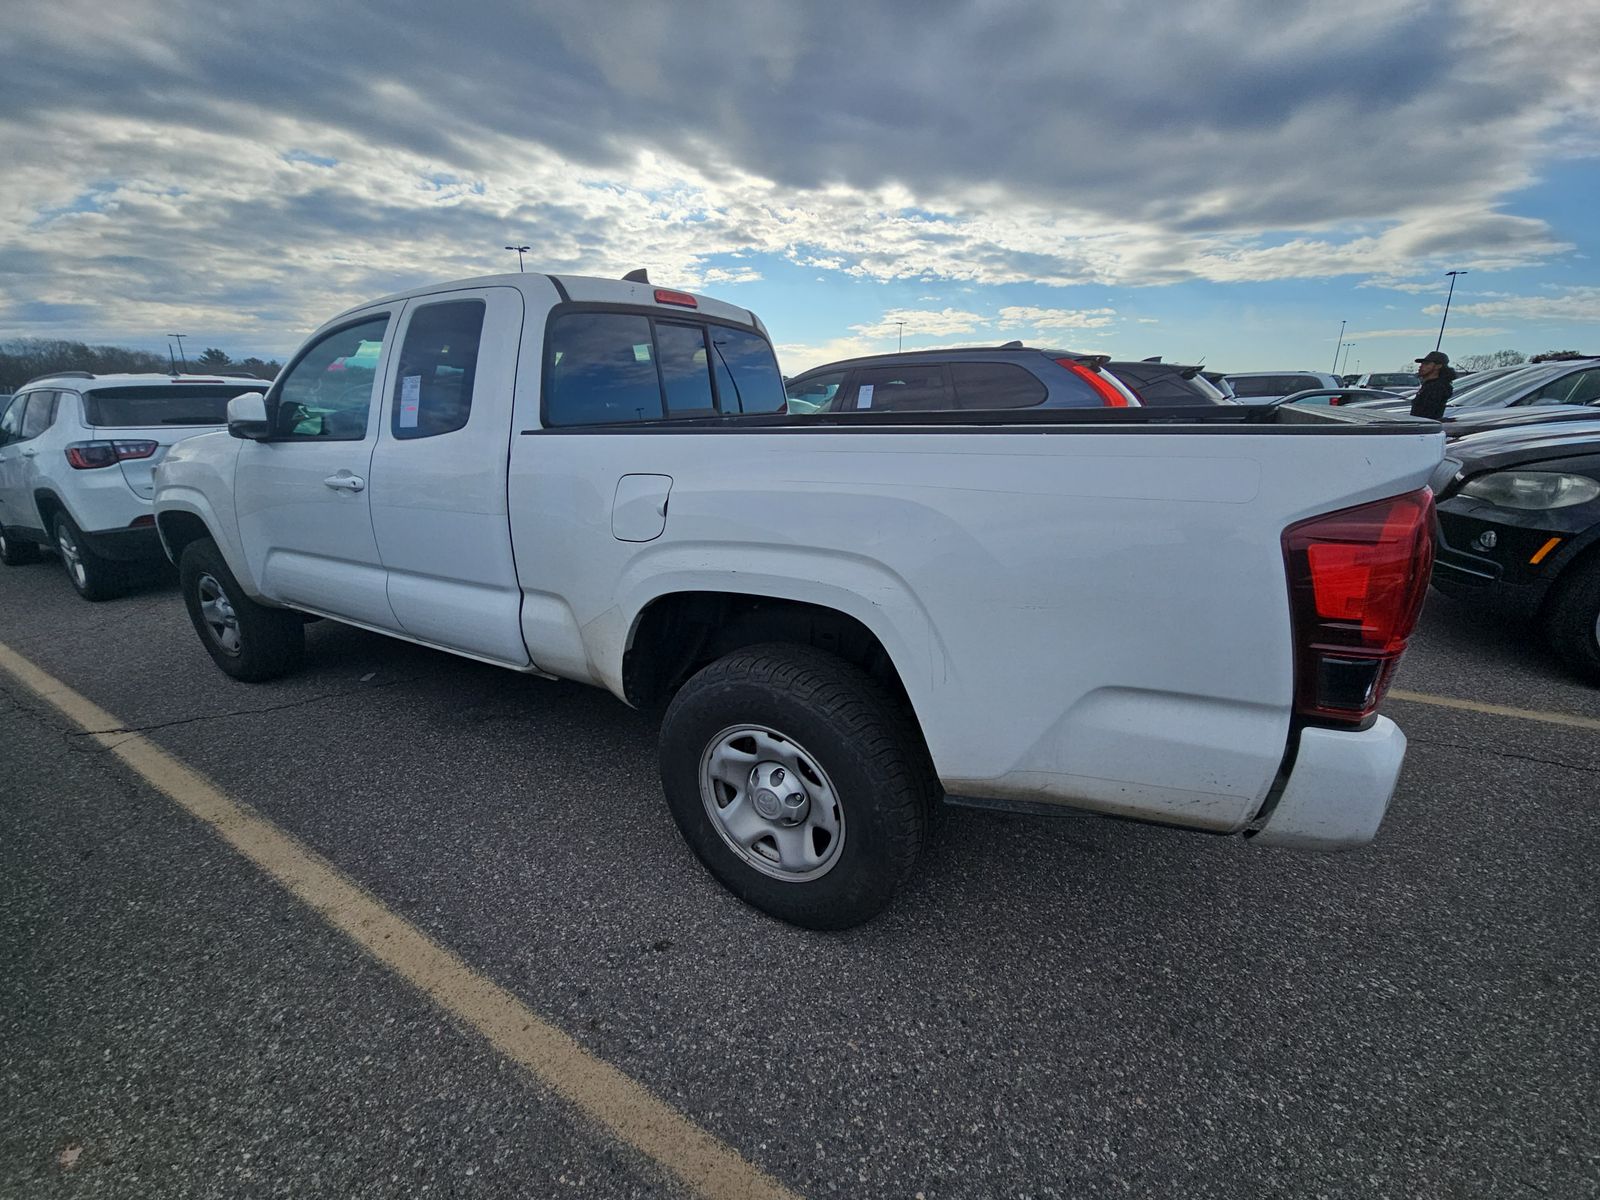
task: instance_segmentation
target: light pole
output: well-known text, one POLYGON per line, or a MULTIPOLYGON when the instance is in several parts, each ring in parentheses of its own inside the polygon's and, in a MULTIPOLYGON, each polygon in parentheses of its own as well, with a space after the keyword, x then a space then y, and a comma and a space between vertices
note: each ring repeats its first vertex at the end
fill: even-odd
POLYGON ((1453 270, 1445 273, 1450 277, 1450 284, 1446 303, 1441 321, 1440 329, 1435 349, 1439 351, 1447 319, 1455 281, 1457 276, 1470 273, 1464 270, 1453 270))
POLYGON ((186 335, 179 333, 168 333, 168 337, 176 339, 178 347, 178 351, 179 359, 185 373, 188 372, 187 364, 183 346, 183 340, 186 335))
MULTIPOLYGON (((1348 366, 1349 351, 1353 346, 1354 342, 1343 342, 1342 346, 1344 357, 1344 365, 1348 366)), ((1343 374, 1343 367, 1341 367, 1335 374, 1343 374)))
POLYGON ((503 248, 509 251, 515 251, 518 255, 519 273, 523 273, 524 269, 523 262, 523 257, 525 253, 529 251, 531 247, 527 245, 508 245, 503 248))
POLYGON ((895 321, 898 328, 898 332, 897 353, 903 352, 903 332, 905 321, 895 321))
POLYGON ((1333 365, 1331 369, 1332 373, 1338 373, 1338 361, 1343 342, 1343 336, 1347 323, 1347 318, 1341 321, 1341 326, 1338 337, 1337 336, 1333 365))

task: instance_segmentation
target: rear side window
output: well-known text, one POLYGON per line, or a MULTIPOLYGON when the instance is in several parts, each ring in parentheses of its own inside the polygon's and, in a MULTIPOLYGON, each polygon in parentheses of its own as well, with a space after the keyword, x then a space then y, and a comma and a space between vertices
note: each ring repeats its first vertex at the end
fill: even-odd
POLYGON ((87 424, 98 427, 150 427, 166 425, 218 426, 225 424, 227 400, 246 391, 254 390, 265 393, 269 385, 263 380, 253 389, 247 380, 223 385, 145 385, 98 389, 84 394, 84 413, 87 424))
POLYGON ((1046 400, 1047 388, 1039 379, 1021 367, 1005 363, 955 362, 950 364, 951 377, 959 408, 968 409, 1007 409, 1036 406, 1046 400))
POLYGON ((38 391, 29 394, 27 406, 22 422, 21 435, 22 440, 30 439, 39 435, 49 428, 55 417, 58 393, 51 391, 38 391))
POLYGON ((761 335, 728 326, 649 317, 630 313, 581 311, 558 314, 550 323, 546 349, 545 422, 549 427, 625 423, 755 412, 784 412, 787 403, 773 350, 761 335))
POLYGON ((936 364, 907 364, 888 367, 867 368, 859 371, 854 401, 849 407, 858 410, 887 411, 920 411, 948 409, 952 404, 945 391, 943 366, 936 364))
POLYGON ((726 326, 713 325, 707 327, 713 351, 721 406, 724 413, 776 413, 786 411, 787 403, 781 377, 773 350, 767 340, 754 332, 726 326))
POLYGON ((410 439, 436 436, 464 428, 469 418, 485 312, 483 300, 462 300, 430 304, 413 311, 401 349, 393 401, 392 432, 397 439, 410 439))
POLYGON ((616 313, 577 312, 560 315, 550 324, 546 420, 552 426, 562 426, 657 420, 665 416, 656 367, 650 323, 647 317, 616 313))

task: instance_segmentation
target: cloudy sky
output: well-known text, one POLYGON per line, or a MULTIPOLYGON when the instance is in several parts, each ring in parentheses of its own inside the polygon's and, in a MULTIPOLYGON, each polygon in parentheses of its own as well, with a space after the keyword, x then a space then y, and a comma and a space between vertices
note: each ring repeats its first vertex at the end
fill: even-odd
POLYGON ((845 354, 906 347, 1009 339, 1245 369, 1328 368, 1346 319, 1349 369, 1393 369, 1434 344, 1447 269, 1463 269, 1444 346, 1449 351, 1600 349, 1600 5, 1591 0, 1369 1, 1293 6, 1273 0, 1188 0, 1139 10, 1115 3, 774 0, 467 0, 421 3, 56 0, 8 9, 0 35, 0 337, 61 336, 161 348, 170 330, 237 355, 288 353, 308 329, 347 305, 418 283, 516 269, 506 242, 530 244, 529 269, 613 276, 646 265, 653 281, 705 290, 763 313, 788 373, 845 354))

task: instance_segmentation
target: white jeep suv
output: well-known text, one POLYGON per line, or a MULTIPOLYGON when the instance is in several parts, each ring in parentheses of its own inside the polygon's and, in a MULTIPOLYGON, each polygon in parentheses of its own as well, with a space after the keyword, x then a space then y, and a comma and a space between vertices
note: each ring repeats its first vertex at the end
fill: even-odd
POLYGON ((108 598, 122 589, 140 565, 164 562, 152 515, 153 469, 174 442, 225 425, 227 399, 246 391, 266 391, 267 381, 210 376, 112 375, 64 372, 31 380, 4 403, 0 418, 0 561, 9 566, 36 561, 43 547, 55 550, 77 592, 90 601, 108 598))

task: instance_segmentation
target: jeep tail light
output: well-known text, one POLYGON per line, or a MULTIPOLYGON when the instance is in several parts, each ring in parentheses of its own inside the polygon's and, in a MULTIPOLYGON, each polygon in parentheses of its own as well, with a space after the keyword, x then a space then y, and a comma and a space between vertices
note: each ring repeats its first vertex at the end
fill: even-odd
POLYGON ((92 469, 112 466, 123 460, 150 458, 159 447, 156 441, 130 440, 125 441, 88 441, 71 443, 65 449, 66 456, 71 466, 76 469, 92 469))
POLYGON ((1289 582, 1296 654, 1295 710, 1300 717, 1357 725, 1377 710, 1418 619, 1429 580, 1434 553, 1433 494, 1425 488, 1412 493, 1313 518, 1291 526, 1281 535, 1289 582))
POLYGON ((1127 397, 1093 368, 1070 358, 1061 358, 1056 360, 1057 364, 1084 380, 1101 400, 1105 407, 1129 407, 1127 397))

